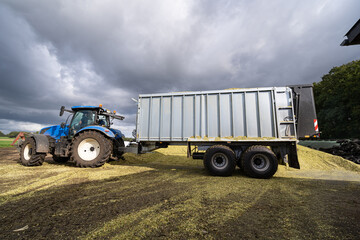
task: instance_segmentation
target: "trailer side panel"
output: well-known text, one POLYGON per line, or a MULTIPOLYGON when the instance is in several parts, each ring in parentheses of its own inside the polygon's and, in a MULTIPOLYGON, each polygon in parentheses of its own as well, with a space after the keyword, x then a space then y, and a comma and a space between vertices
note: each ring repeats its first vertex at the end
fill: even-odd
POLYGON ((159 94, 145 94, 139 96, 139 107, 137 131, 137 142, 152 141, 177 142, 188 141, 189 138, 197 138, 205 140, 209 138, 226 138, 230 140, 238 138, 270 138, 287 139, 296 137, 292 96, 292 92, 290 88, 283 87, 281 88, 265 88, 237 89, 217 91, 188 92, 159 94))

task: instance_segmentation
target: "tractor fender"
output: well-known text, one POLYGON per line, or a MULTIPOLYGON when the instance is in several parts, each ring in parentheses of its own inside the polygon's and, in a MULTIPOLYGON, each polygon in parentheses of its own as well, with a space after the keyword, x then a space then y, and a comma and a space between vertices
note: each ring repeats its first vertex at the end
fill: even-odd
POLYGON ((110 128, 110 131, 114 133, 116 139, 118 140, 119 139, 123 139, 121 138, 125 137, 120 130, 116 129, 110 128))
POLYGON ((112 139, 116 138, 115 137, 115 134, 110 130, 107 128, 100 126, 88 126, 84 128, 83 128, 76 133, 77 136, 80 132, 81 132, 89 130, 93 130, 98 131, 104 134, 108 137, 112 139))
POLYGON ((36 152, 39 153, 45 153, 49 152, 49 140, 47 136, 42 134, 33 134, 29 136, 33 138, 34 138, 36 145, 36 152))

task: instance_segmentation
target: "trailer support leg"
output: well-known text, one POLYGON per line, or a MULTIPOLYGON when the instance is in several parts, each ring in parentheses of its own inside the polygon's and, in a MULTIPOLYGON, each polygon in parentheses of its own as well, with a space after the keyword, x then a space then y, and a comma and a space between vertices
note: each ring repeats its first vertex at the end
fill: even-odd
POLYGON ((187 158, 190 158, 191 156, 191 146, 190 142, 187 142, 187 158))

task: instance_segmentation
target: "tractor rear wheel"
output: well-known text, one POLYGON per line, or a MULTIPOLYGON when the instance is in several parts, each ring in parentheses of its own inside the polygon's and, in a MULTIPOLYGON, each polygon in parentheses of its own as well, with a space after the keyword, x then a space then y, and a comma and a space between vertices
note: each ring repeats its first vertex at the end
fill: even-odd
POLYGON ((99 167, 105 164, 109 158, 111 154, 112 147, 107 138, 102 134, 98 132, 92 131, 87 131, 81 133, 73 139, 71 150, 71 159, 75 162, 76 166, 81 167, 99 167))
POLYGON ((20 154, 20 158, 22 165, 27 166, 41 166, 44 161, 46 154, 40 153, 36 153, 36 143, 34 139, 32 138, 27 138, 21 146, 20 154))

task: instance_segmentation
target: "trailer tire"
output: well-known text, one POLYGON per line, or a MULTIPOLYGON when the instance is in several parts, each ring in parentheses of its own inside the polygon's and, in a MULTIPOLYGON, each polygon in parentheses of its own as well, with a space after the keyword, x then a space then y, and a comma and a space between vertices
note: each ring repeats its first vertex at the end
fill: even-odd
POLYGON ((20 151, 20 158, 22 165, 27 166, 40 166, 43 164, 46 154, 44 153, 36 153, 36 143, 34 139, 30 137, 31 138, 26 138, 24 142, 22 143, 20 151))
POLYGON ((236 159, 234 151, 230 148, 226 146, 222 145, 215 145, 209 148, 208 148, 204 156, 204 165, 206 169, 211 175, 220 176, 231 176, 235 169, 236 165, 236 159))
POLYGON ((64 163, 70 160, 70 158, 68 157, 61 157, 54 155, 53 156, 53 160, 58 163, 64 163))
POLYGON ((99 167, 105 164, 109 158, 111 154, 112 147, 110 143, 106 137, 102 134, 98 132, 94 131, 85 131, 87 132, 82 132, 77 136, 73 140, 71 148, 71 160, 75 162, 76 166, 81 167, 99 167))
POLYGON ((243 170, 247 176, 255 178, 259 178, 266 179, 272 177, 276 172, 278 168, 278 161, 275 154, 268 148, 264 146, 260 146, 256 145, 257 146, 252 146, 247 149, 242 155, 241 160, 241 165, 243 170))

